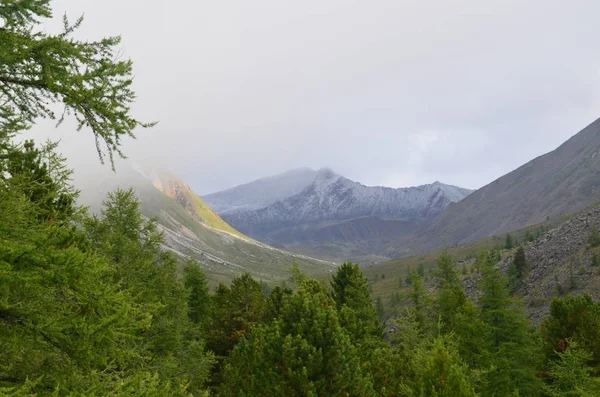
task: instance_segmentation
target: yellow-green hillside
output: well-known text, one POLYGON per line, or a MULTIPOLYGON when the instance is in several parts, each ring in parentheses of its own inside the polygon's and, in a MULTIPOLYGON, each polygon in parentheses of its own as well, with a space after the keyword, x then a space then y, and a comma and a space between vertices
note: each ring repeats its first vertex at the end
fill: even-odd
POLYGON ((206 225, 214 228, 223 231, 245 238, 250 239, 230 226, 205 203, 204 200, 191 190, 191 188, 170 171, 160 171, 152 175, 152 181, 155 187, 174 200, 188 211, 189 214, 197 220, 206 225))

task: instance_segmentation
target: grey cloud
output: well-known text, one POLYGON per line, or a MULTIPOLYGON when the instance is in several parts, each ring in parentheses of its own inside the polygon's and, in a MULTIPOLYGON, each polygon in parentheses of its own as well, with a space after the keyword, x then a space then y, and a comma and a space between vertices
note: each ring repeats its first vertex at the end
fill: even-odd
MULTIPOLYGON (((239 1, 55 0, 55 14, 87 15, 80 36, 91 38, 114 34, 123 35, 123 53, 135 61, 137 93, 136 115, 147 120, 161 120, 152 131, 140 131, 136 142, 127 142, 124 149, 130 156, 167 165, 201 193, 207 193, 291 168, 329 166, 345 176, 366 184, 399 186, 442 181, 476 189, 534 157, 551 150, 600 115, 600 24, 600 3, 596 1, 473 1, 368 1, 316 0, 294 1, 268 0, 239 1)), ((93 158, 92 139, 73 137, 61 129, 65 151, 93 158)))

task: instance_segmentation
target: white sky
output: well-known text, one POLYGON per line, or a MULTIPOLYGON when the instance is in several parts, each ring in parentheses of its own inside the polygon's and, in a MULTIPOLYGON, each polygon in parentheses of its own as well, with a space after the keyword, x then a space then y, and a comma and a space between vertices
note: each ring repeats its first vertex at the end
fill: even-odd
MULTIPOLYGON (((297 167, 329 167, 349 178, 369 185, 406 186, 438 181, 476 189, 560 144, 600 116, 600 2, 596 0, 471 1, 333 0, 161 0, 56 0, 52 3, 57 17, 66 12, 73 19, 85 12, 85 22, 77 36, 87 38, 121 34, 123 54, 135 61, 136 117, 161 121, 152 131, 138 131, 138 141, 125 143, 124 150, 130 156, 170 167, 201 195, 297 167)), ((77 136, 68 123, 60 129, 64 152, 86 162, 96 161, 91 134, 77 136)), ((48 125, 42 123, 33 131, 41 136, 48 131, 48 125)))

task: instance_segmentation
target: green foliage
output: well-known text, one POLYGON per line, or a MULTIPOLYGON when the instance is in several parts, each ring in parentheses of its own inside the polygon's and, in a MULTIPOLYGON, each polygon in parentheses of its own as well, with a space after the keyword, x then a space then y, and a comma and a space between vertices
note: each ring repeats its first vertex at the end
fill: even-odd
POLYGON ((510 234, 506 234, 504 246, 504 249, 512 249, 514 246, 513 240, 511 235, 510 234))
POLYGON ((11 394, 28 394, 83 395, 132 394, 141 392, 145 395, 185 395, 189 392, 202 393, 212 361, 212 355, 206 352, 199 338, 187 339, 188 323, 187 291, 178 277, 175 259, 161 250, 162 237, 151 220, 145 221, 139 211, 139 204, 131 191, 117 191, 110 195, 104 206, 101 217, 87 218, 83 210, 74 206, 76 192, 69 185, 61 158, 52 153, 53 146, 38 151, 31 144, 5 147, 2 158, 22 158, 21 167, 6 166, 11 170, 0 183, 0 344, 4 353, 0 365, 0 385, 12 389, 11 394), (39 185, 30 175, 40 175, 39 185))
POLYGON ((554 299, 551 304, 550 316, 543 323, 541 327, 545 354, 548 359, 556 359, 556 351, 563 353, 568 346, 569 339, 575 341, 580 348, 590 353, 591 358, 588 364, 594 367, 600 366, 600 305, 594 301, 590 295, 585 295, 581 296, 560 299, 554 299))
POLYGON ((569 263, 569 290, 575 290, 578 286, 575 276, 575 274, 572 263, 569 263))
POLYGON ((221 371, 223 367, 223 362, 242 338, 250 333, 252 329, 264 323, 268 307, 260 284, 253 279, 249 274, 245 274, 234 279, 230 287, 220 284, 217 288, 212 298, 212 310, 210 320, 206 329, 205 336, 207 346, 215 355, 218 361, 213 371, 212 384, 217 384, 221 382, 221 371))
POLYGON ((456 272, 454 268, 454 261, 450 255, 445 252, 440 255, 436 272, 438 289, 437 294, 437 298, 434 305, 436 313, 441 323, 441 328, 442 332, 449 332, 457 327, 462 322, 465 311, 472 304, 463 290, 456 272))
POLYGON ((411 294, 411 299, 414 306, 414 320, 420 330, 425 330, 429 317, 429 311, 431 304, 431 299, 425 288, 423 279, 417 272, 413 276, 413 282, 411 294))
POLYGON ((188 260, 184 268, 184 284, 189 293, 188 300, 188 315, 191 322, 195 324, 201 324, 205 323, 209 320, 211 305, 211 300, 209 290, 208 279, 195 260, 188 260))
POLYGON ((437 262, 437 268, 436 275, 438 282, 439 288, 446 288, 450 287, 459 283, 459 279, 457 274, 454 268, 455 261, 454 260, 447 251, 441 253, 437 262))
POLYGON ((314 395, 343 396, 351 395, 374 396, 373 386, 368 376, 362 372, 361 365, 356 348, 352 345, 350 336, 345 332, 338 319, 336 304, 323 290, 315 292, 315 285, 307 285, 305 281, 298 292, 286 298, 279 318, 270 326, 258 327, 237 345, 227 362, 224 373, 224 381, 220 389, 220 396, 263 396, 266 390, 273 396, 310 396, 314 395))
POLYGON ((533 242, 535 239, 534 235, 528 230, 526 233, 524 238, 526 242, 533 242))
POLYGON ((590 235, 588 239, 588 244, 592 247, 599 247, 600 245, 600 231, 594 229, 590 235))
POLYGON ((112 162, 114 152, 120 154, 121 139, 125 136, 133 136, 133 131, 137 126, 147 127, 153 125, 140 122, 130 115, 130 107, 135 97, 132 87, 132 62, 128 60, 118 60, 120 37, 110 37, 91 42, 77 40, 72 36, 82 24, 83 17, 71 23, 64 16, 63 31, 58 34, 49 34, 39 27, 41 20, 52 17, 50 0, 13 0, 0 3, 0 17, 3 27, 0 34, 0 130, 9 135, 27 129, 40 117, 54 119, 61 123, 67 114, 75 117, 79 129, 90 128, 95 136, 98 153, 102 160, 103 151, 99 144, 102 139, 112 162), (64 109, 58 116, 55 112, 57 103, 64 109))
POLYGON ((68 184, 72 174, 64 165, 65 159, 55 153, 56 143, 48 142, 40 149, 36 148, 33 141, 27 140, 22 145, 6 144, 6 151, 0 154, 0 179, 5 185, 7 189, 15 188, 20 190, 32 204, 35 204, 38 209, 40 220, 64 220, 74 215, 77 209, 74 203, 79 193, 68 184))
POLYGON ((512 262, 509 266, 508 274, 509 278, 509 283, 511 292, 516 292, 520 288, 525 277, 528 269, 524 248, 521 245, 516 251, 512 262))
POLYGON ((378 318, 382 321, 385 319, 385 309, 382 298, 381 297, 377 297, 375 303, 376 310, 378 318))
POLYGON ((360 270, 358 264, 345 263, 338 268, 331 281, 331 295, 340 313, 340 320, 342 324, 350 333, 354 341, 360 341, 371 337, 380 338, 382 334, 382 328, 378 318, 377 310, 374 306, 368 287, 367 281, 360 270))
POLYGON ((422 359, 422 376, 419 382, 419 386, 420 395, 424 396, 447 397, 473 397, 477 396, 473 387, 472 380, 469 375, 469 369, 462 361, 455 346, 446 338, 438 337, 433 342, 431 348, 427 351, 422 359))
POLYGON ((517 391, 524 395, 532 396, 540 393, 540 383, 535 372, 538 356, 535 335, 520 303, 509 296, 506 280, 496 267, 488 265, 485 270, 485 275, 481 287, 483 294, 480 300, 481 319, 485 325, 487 347, 490 363, 490 368, 484 395, 510 396, 517 391))
POLYGON ((565 350, 560 352, 556 352, 558 357, 556 361, 551 361, 549 370, 551 382, 545 389, 551 397, 590 397, 600 395, 600 379, 591 377, 592 368, 587 365, 591 358, 591 354, 579 349, 576 342, 569 341, 565 350))

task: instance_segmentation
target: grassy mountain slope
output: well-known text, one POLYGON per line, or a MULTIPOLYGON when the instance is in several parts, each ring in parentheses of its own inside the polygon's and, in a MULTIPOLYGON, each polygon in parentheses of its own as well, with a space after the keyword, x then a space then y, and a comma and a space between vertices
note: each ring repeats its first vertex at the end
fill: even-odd
POLYGON ((396 244, 404 246, 410 245, 423 252, 445 246, 460 244, 517 229, 583 209, 600 199, 600 118, 574 136, 554 151, 539 157, 478 190, 462 201, 451 205, 436 217, 427 228, 420 232, 414 240, 396 244))
MULTIPOLYGON (((411 273, 422 267, 427 277, 431 277, 440 254, 444 251, 440 249, 423 254, 404 257, 375 264, 362 266, 363 272, 370 282, 374 295, 382 297, 384 301, 389 300, 393 293, 401 291, 400 285, 406 290, 405 278, 411 273)), ((457 262, 457 271, 462 272, 462 266, 468 264, 480 251, 503 247, 505 240, 505 235, 497 235, 445 249, 457 262)), ((528 232, 534 235, 539 231, 545 232, 558 226, 578 215, 578 213, 574 213, 515 231, 511 232, 514 241, 523 241, 528 232)), ((506 256, 511 253, 505 252, 506 256)))
POLYGON ((157 218, 165 237, 165 248, 179 255, 190 255, 197 258, 213 283, 220 282, 227 282, 243 272, 250 272, 256 279, 268 282, 277 282, 291 277, 289 271, 293 263, 297 263, 303 271, 313 275, 326 274, 336 268, 334 264, 279 250, 253 240, 236 231, 224 222, 199 198, 177 178, 170 179, 168 171, 161 173, 160 179, 164 193, 155 186, 156 182, 153 178, 126 167, 120 167, 118 173, 95 178, 94 189, 90 186, 82 188, 81 202, 89 206, 96 212, 107 192, 118 187, 125 188, 133 187, 140 197, 142 211, 145 216, 157 218))
POLYGON ((170 171, 162 170, 151 174, 152 182, 155 187, 187 210, 190 215, 201 223, 216 229, 236 235, 243 238, 248 238, 233 228, 228 224, 209 207, 204 200, 192 191, 191 188, 170 171))

